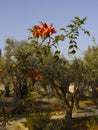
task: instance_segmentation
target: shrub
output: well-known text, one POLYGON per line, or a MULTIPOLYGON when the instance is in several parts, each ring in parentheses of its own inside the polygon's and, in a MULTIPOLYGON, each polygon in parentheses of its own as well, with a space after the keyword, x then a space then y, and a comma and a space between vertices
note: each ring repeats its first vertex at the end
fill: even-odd
POLYGON ((94 116, 95 117, 89 118, 91 119, 87 121, 86 125, 88 129, 89 130, 98 130, 98 125, 97 121, 98 123, 98 118, 94 116))

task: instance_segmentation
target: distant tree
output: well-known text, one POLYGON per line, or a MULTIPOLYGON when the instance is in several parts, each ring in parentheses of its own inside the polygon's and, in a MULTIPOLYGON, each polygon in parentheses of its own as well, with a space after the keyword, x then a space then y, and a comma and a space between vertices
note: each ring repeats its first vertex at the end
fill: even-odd
POLYGON ((90 45, 86 51, 85 50, 84 57, 84 63, 86 72, 85 75, 85 79, 88 85, 88 86, 92 88, 92 96, 94 99, 95 104, 96 104, 96 100, 98 96, 98 94, 96 90, 96 88, 98 85, 98 45, 94 45, 96 46, 91 46, 90 48, 90 45))
POLYGON ((7 39, 6 42, 5 53, 3 57, 2 55, 2 65, 1 65, 4 71, 3 72, 1 78, 1 82, 4 84, 5 88, 5 96, 9 96, 10 90, 10 85, 12 82, 12 78, 13 76, 12 75, 11 66, 13 62, 12 59, 12 52, 14 48, 14 41, 11 39, 7 39))
POLYGON ((86 72, 87 70, 86 77, 87 82, 88 80, 89 85, 92 85, 97 86, 98 72, 97 65, 98 67, 98 45, 94 46, 91 47, 90 48, 90 45, 86 51, 85 50, 84 57, 84 61, 86 72))
POLYGON ((28 76, 31 71, 33 68, 35 69, 37 65, 35 59, 35 55, 33 51, 33 46, 29 43, 26 41, 19 41, 21 42, 11 39, 7 39, 6 42, 4 58, 2 63, 2 67, 4 70, 4 72, 2 74, 2 81, 5 86, 5 96, 9 95, 8 87, 9 85, 9 90, 10 90, 10 85, 14 90, 15 99, 17 99, 23 97, 23 95, 27 94, 28 88, 29 88, 28 85, 29 84, 29 86, 32 86, 32 84, 35 84, 27 78, 30 76, 28 76), (29 80, 29 83, 28 82, 29 80))
POLYGON ((75 104, 75 108, 78 109, 79 109, 79 101, 80 97, 83 93, 83 90, 85 90, 85 86, 83 86, 84 84, 83 85, 84 81, 83 83, 84 79, 84 76, 83 78, 84 73, 84 69, 83 60, 78 58, 75 58, 70 64, 71 78, 71 82, 73 83, 74 87, 73 99, 75 104))

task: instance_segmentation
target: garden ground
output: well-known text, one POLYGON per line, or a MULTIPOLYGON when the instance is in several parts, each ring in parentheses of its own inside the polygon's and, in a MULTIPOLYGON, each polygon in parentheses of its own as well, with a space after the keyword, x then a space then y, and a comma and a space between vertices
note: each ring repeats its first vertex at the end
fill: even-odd
MULTIPOLYGON (((93 104, 92 100, 91 99, 87 99, 85 100, 81 100, 80 103, 80 107, 81 109, 77 111, 75 109, 73 112, 73 117, 72 124, 69 124, 73 127, 71 128, 70 129, 68 124, 66 124, 66 126, 68 125, 68 130, 90 130, 86 127, 88 126, 89 128, 91 124, 96 125, 98 124, 97 114, 98 116, 98 110, 93 104)), ((36 101, 35 104, 37 109, 42 109, 47 110, 47 109, 51 111, 50 113, 51 117, 51 119, 50 117, 51 122, 56 123, 56 124, 62 122, 65 124, 64 116, 65 108, 60 104, 60 100, 58 105, 58 99, 53 98, 53 100, 52 98, 49 103, 49 100, 50 99, 44 99, 44 101, 36 101)), ((9 125, 7 125, 7 128, 13 127, 16 123, 21 122, 26 125, 27 125, 26 123, 26 119, 20 115, 18 114, 19 115, 15 118, 18 120, 14 120, 10 122, 11 124, 11 126, 9 125)), ((8 106, 12 104, 12 99, 10 98, 5 98, 4 101, 4 103, 8 105, 8 106)), ((1 125, 0 130, 4 130, 1 125)), ((98 130, 98 128, 97 126, 96 129, 93 130, 98 130)))

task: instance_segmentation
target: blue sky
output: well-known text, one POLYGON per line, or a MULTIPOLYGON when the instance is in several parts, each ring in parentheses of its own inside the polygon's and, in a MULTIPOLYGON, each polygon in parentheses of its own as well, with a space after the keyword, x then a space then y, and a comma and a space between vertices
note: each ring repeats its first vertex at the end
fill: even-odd
MULTIPOLYGON (((4 48, 6 39, 9 38, 15 39, 20 41, 24 39, 27 39, 30 35, 28 28, 31 28, 33 25, 38 24, 39 24, 40 21, 45 22, 49 24, 53 23, 56 30, 69 24, 72 19, 74 19, 75 16, 79 16, 81 18, 87 16, 87 20, 84 27, 91 32, 91 37, 87 37, 87 36, 81 34, 79 39, 78 41, 78 45, 81 51, 78 55, 82 52, 87 49, 88 45, 92 45, 92 39, 93 35, 96 39, 97 42, 98 38, 98 13, 98 0, 0 0, 0 48, 4 48)), ((59 49, 61 50, 64 55, 66 55, 68 43, 66 42, 62 43, 60 43, 59 49)))

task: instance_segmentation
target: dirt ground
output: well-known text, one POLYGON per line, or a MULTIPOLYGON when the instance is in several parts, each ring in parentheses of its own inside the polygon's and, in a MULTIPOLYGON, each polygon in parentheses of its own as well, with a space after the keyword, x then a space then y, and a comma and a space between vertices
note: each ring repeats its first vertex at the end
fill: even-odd
MULTIPOLYGON (((71 124, 66 124, 64 118, 56 119, 51 119, 52 122, 54 122, 58 123, 62 121, 66 126, 66 130, 68 129, 69 130, 91 130, 86 126, 94 125, 98 124, 98 119, 93 116, 94 117, 74 117, 72 120, 71 124)), ((41 109, 45 111, 47 110, 51 112, 57 113, 59 115, 58 113, 60 112, 64 113, 65 109, 64 107, 60 106, 60 104, 48 103, 46 101, 42 101, 41 103, 41 101, 37 101, 36 103, 35 101, 35 109, 40 109, 41 111, 41 109)), ((9 106, 12 104, 13 107, 15 105, 12 103, 12 99, 8 98, 6 99, 4 99, 5 104, 7 104, 9 106)), ((84 104, 88 106, 88 105, 92 105, 91 102, 85 101, 85 102, 84 104)), ((96 129, 90 129, 93 130, 98 130, 96 126, 96 129)), ((0 130, 5 130, 1 128, 3 127, 0 127, 0 130)), ((63 130, 62 128, 61 130, 63 130)))

